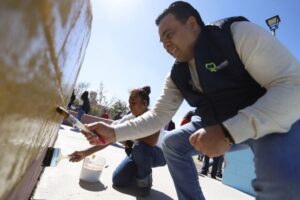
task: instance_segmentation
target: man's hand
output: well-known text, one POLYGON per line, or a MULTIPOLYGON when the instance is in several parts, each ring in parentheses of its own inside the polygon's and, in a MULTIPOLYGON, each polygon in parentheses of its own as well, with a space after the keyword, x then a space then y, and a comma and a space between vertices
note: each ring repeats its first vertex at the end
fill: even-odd
POLYGON ((108 125, 102 122, 94 122, 96 123, 86 124, 84 125, 89 129, 92 133, 91 133, 83 131, 82 132, 85 136, 89 143, 93 145, 100 145, 104 146, 115 142, 116 140, 114 129, 108 125), (105 143, 99 143, 99 138, 97 138, 100 137, 105 141, 105 143), (98 135, 98 137, 97 136, 96 135, 98 135))
POLYGON ((228 138, 225 137, 224 131, 220 125, 215 125, 203 128, 202 128, 197 131, 190 136, 189 140, 191 145, 197 150, 210 157, 214 157, 222 155, 230 148, 231 144, 228 138))

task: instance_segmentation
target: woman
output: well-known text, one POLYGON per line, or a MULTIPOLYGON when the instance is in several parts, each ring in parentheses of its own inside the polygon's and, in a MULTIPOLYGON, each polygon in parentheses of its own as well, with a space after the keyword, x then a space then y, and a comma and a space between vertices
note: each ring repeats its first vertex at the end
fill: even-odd
POLYGON ((90 92, 86 91, 80 96, 82 97, 80 97, 83 102, 83 104, 79 107, 77 115, 77 119, 81 121, 81 119, 83 115, 88 113, 90 110, 90 104, 89 99, 88 95, 89 97, 89 93, 90 92))
MULTIPOLYGON (((119 165, 115 170, 113 174, 113 185, 117 187, 121 187, 129 185, 132 180, 136 179, 138 187, 138 196, 148 196, 150 192, 152 184, 152 167, 164 166, 166 162, 164 158, 162 150, 156 145, 160 132, 154 134, 134 141, 132 147, 126 145, 131 143, 129 142, 125 141, 125 150, 127 155, 123 161, 119 165)), ((130 93, 129 101, 129 105, 131 113, 125 116, 119 120, 112 122, 112 124, 118 124, 128 120, 139 116, 146 112, 148 109, 150 99, 149 95, 151 91, 149 86, 145 86, 145 87, 137 89, 133 89, 130 93)), ((99 150, 104 148, 107 146, 95 146, 84 151, 77 151, 71 154, 70 161, 77 162, 99 150)))

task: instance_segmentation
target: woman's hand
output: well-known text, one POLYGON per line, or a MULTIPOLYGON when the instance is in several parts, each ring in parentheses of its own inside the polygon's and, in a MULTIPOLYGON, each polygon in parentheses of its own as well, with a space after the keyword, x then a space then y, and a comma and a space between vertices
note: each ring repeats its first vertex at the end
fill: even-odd
POLYGON ((71 157, 69 159, 70 162, 78 162, 82 160, 87 156, 85 151, 76 151, 71 154, 67 156, 71 157))

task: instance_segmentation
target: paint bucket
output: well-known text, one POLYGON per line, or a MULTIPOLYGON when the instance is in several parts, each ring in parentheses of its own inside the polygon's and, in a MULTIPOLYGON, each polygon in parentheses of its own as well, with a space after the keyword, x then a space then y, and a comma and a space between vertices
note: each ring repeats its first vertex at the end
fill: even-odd
POLYGON ((105 162, 106 162, 105 158, 104 158, 100 156, 92 155, 93 156, 89 156, 84 159, 82 167, 80 176, 80 180, 88 182, 95 182, 99 181, 99 179, 105 166, 105 162))

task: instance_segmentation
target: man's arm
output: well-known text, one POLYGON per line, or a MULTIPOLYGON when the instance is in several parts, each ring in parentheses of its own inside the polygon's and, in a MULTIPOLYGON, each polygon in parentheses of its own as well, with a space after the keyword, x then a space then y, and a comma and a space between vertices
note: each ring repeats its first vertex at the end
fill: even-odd
POLYGON ((293 123, 300 118, 300 65, 296 58, 274 37, 265 30, 254 24, 247 22, 236 22, 231 27, 236 49, 249 74, 263 87, 267 89, 266 94, 256 101, 256 103, 239 111, 237 115, 227 120, 223 123, 234 139, 237 144, 249 138, 259 138, 267 134, 274 133, 283 133, 288 131, 293 123))
POLYGON ((148 111, 142 115, 132 120, 127 121, 121 124, 115 125, 112 126, 114 130, 116 138, 116 141, 123 141, 127 140, 140 138, 145 137, 154 133, 161 129, 166 124, 169 122, 180 106, 183 101, 182 95, 175 85, 168 74, 165 84, 162 95, 161 95, 159 100, 155 104, 154 108, 148 111))

